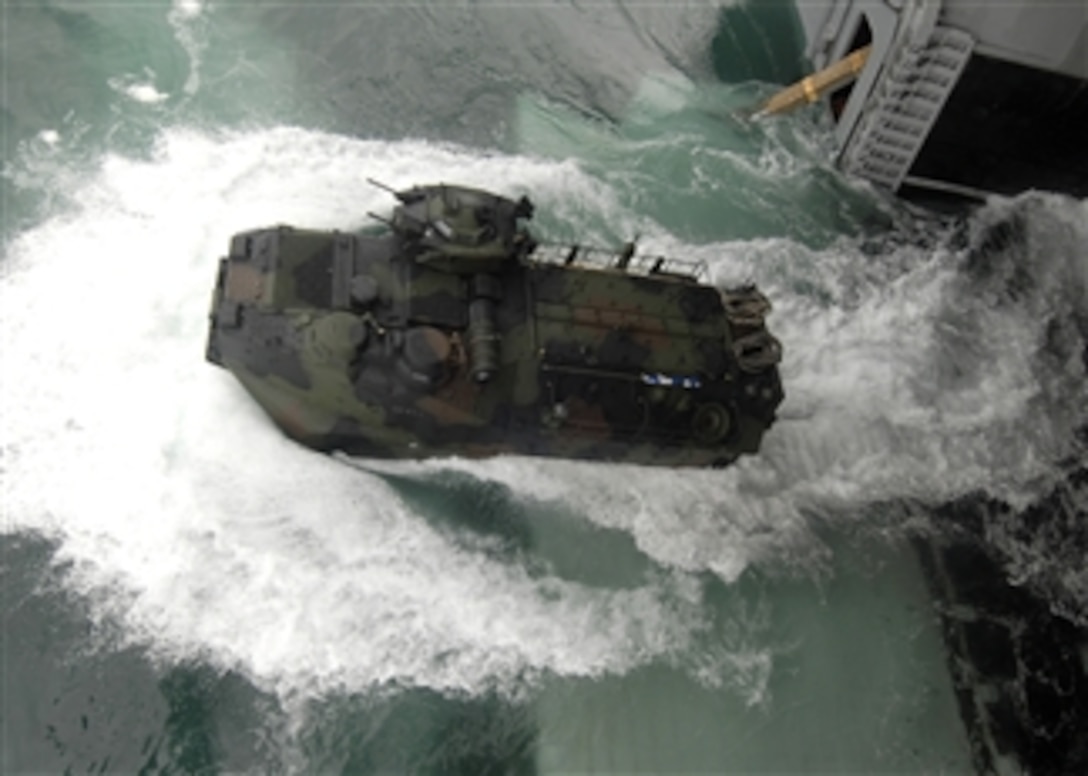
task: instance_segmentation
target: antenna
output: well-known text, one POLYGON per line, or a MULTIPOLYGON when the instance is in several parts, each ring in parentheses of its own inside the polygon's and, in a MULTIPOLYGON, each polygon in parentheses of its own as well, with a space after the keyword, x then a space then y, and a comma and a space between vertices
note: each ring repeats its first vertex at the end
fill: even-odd
POLYGON ((397 192, 394 188, 377 180, 373 178, 367 177, 366 181, 372 185, 390 193, 396 196, 397 192))
POLYGON ((367 182, 393 195, 400 202, 406 204, 421 197, 417 186, 405 192, 399 192, 394 188, 375 179, 367 177, 367 182))

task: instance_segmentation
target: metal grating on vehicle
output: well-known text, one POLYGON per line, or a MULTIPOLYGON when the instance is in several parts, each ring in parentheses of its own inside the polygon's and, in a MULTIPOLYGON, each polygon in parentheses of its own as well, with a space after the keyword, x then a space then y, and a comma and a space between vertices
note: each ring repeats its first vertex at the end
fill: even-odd
POLYGON ((577 245, 539 244, 530 256, 532 262, 542 264, 552 264, 602 270, 610 269, 623 271, 635 275, 662 276, 697 282, 707 282, 709 275, 705 262, 630 253, 577 245))

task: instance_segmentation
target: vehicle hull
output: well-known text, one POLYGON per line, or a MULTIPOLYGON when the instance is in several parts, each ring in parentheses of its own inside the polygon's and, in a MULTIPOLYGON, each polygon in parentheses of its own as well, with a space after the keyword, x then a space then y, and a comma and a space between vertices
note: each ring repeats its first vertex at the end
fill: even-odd
MULTIPOLYGON (((723 292, 662 259, 632 262, 632 254, 606 254, 606 261, 586 264, 592 252, 565 245, 562 252, 537 246, 524 231, 496 229, 498 243, 489 247, 477 234, 469 252, 459 252, 442 237, 433 251, 395 222, 387 233, 372 236, 279 227, 238 234, 220 264, 212 308, 207 359, 229 370, 288 436, 314 449, 383 458, 482 457, 504 453, 673 466, 722 466, 757 450, 783 396, 777 366, 781 348, 762 323, 770 303, 752 287, 723 292)), ((489 213, 510 201, 476 190, 443 186, 444 197, 489 213)))

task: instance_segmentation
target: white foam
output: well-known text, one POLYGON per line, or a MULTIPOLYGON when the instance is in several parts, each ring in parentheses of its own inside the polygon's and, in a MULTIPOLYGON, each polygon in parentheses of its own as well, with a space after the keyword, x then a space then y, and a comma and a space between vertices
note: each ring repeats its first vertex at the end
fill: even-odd
POLYGON ((1088 391, 1081 356, 1083 340, 1070 346, 1061 364, 1047 364, 1043 352, 1051 315, 1086 314, 1083 246, 1088 229, 1083 204, 1052 197, 1036 208, 1027 198, 1018 206, 1033 209, 1027 257, 989 256, 990 263, 1016 261, 1034 284, 1024 298, 995 304, 980 281, 965 276, 966 255, 928 246, 899 246, 892 255, 871 257, 849 243, 817 252, 783 239, 684 247, 668 235, 649 235, 641 242, 648 251, 704 259, 724 285, 755 278, 777 305, 768 324, 786 347, 782 373, 787 396, 759 454, 721 472, 678 472, 512 458, 483 462, 431 462, 424 466, 458 468, 506 483, 529 498, 573 504, 594 523, 631 533, 641 550, 662 564, 691 571, 709 570, 730 582, 752 563, 808 570, 822 568, 828 556, 805 516, 850 520, 868 517, 870 505, 891 502, 937 505, 979 491, 1021 506, 1040 496, 1061 476, 1058 461, 1083 454, 1071 432, 1088 419, 1088 391))
POLYGON ((203 10, 203 5, 201 0, 175 0, 172 4, 174 10, 181 18, 191 18, 200 15, 203 10))
POLYGON ((174 31, 175 37, 185 51, 189 61, 189 73, 183 88, 185 94, 191 96, 196 94, 200 87, 200 76, 203 54, 207 44, 201 24, 206 20, 204 4, 199 0, 173 0, 166 19, 174 31))
POLYGON ((396 186, 439 179, 484 185, 507 179, 552 195, 594 187, 569 165, 478 154, 425 144, 366 142, 287 129, 219 137, 169 130, 150 161, 108 156, 96 170, 75 175, 72 208, 24 232, 6 247, 0 316, 5 373, 2 391, 5 531, 42 533, 58 542, 58 561, 72 565, 65 579, 90 602, 94 616, 119 625, 123 637, 171 660, 196 656, 239 670, 284 695, 405 685, 469 692, 515 692, 541 673, 583 676, 614 672, 683 651, 703 628, 699 587, 689 578, 663 576, 631 589, 592 588, 466 549, 412 514, 382 481, 284 441, 227 373, 203 362, 207 307, 216 263, 232 232, 279 221, 338 228, 360 223, 365 210, 388 210, 392 199, 362 180, 369 174, 396 186))
POLYGON ((154 83, 154 73, 145 73, 147 80, 134 76, 111 78, 108 82, 110 87, 137 102, 150 105, 162 103, 169 99, 169 94, 159 91, 154 83))
POLYGON ((590 677, 658 660, 676 661, 709 682, 733 676, 757 699, 769 673, 767 652, 746 642, 707 652, 708 611, 694 573, 709 570, 730 582, 751 565, 808 570, 823 566, 827 555, 805 516, 813 512, 848 519, 875 500, 915 499, 931 503, 980 489, 1004 496, 1035 493, 1069 446, 1068 428, 1085 419, 1083 364, 1041 368, 1037 358, 1047 325, 1033 305, 1060 303, 1082 312, 1084 208, 1059 199, 1044 205, 1039 224, 1057 223, 1032 264, 1038 287, 1028 301, 979 299, 956 254, 912 247, 874 258, 847 244, 816 253, 786 240, 690 246, 648 224, 647 249, 709 261, 719 279, 757 279, 777 305, 770 326, 785 343, 786 404, 760 455, 725 471, 683 472, 512 458, 397 465, 410 469, 452 467, 508 483, 522 498, 556 503, 597 525, 629 533, 641 551, 671 571, 628 590, 591 587, 470 549, 414 515, 384 482, 284 441, 227 373, 203 363, 206 314, 217 259, 234 231, 282 222, 346 229, 393 204, 389 195, 363 182, 370 175, 396 187, 442 180, 532 194, 542 214, 561 212, 578 226, 641 217, 621 209, 614 192, 569 163, 476 153, 427 143, 362 141, 293 129, 219 135, 169 129, 149 161, 107 156, 95 170, 57 173, 77 204, 17 236, 6 246, 0 304, 5 376, 1 389, 5 531, 35 531, 55 538, 71 584, 89 599, 96 615, 120 624, 125 637, 171 659, 198 656, 237 669, 286 696, 404 684, 467 692, 514 692, 542 673, 590 677))

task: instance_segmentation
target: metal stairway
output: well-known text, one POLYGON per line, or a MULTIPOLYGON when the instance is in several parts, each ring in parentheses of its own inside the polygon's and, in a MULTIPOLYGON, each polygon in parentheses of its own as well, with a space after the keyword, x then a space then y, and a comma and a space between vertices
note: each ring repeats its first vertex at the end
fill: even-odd
POLYGON ((937 26, 923 47, 914 47, 904 44, 891 63, 874 96, 873 107, 859 125, 841 156, 844 169, 895 191, 903 182, 973 51, 974 41, 970 34, 954 29, 937 26))

